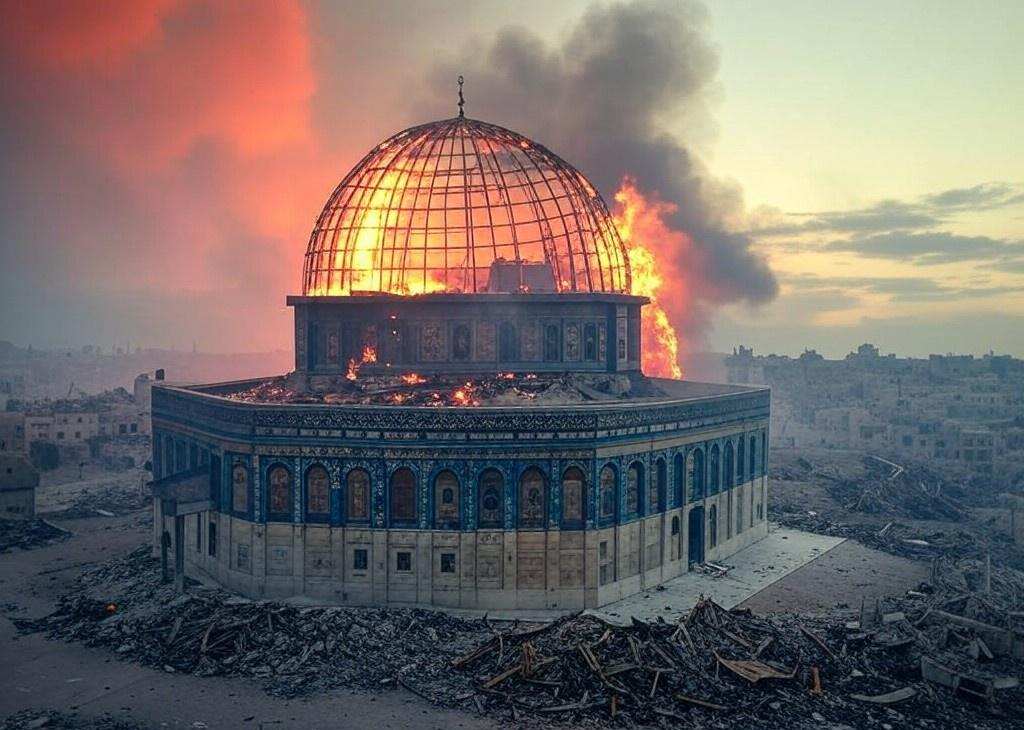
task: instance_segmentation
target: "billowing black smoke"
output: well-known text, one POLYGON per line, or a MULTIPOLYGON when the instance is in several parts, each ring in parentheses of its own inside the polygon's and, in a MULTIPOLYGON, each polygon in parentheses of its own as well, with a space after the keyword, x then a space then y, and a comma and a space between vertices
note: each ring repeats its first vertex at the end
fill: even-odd
POLYGON ((743 206, 738 192, 709 178, 685 144, 661 131, 672 118, 705 108, 708 87, 717 72, 717 56, 704 33, 705 12, 702 6, 688 2, 635 3, 590 7, 560 46, 552 46, 524 28, 506 28, 489 41, 477 41, 432 69, 429 87, 436 104, 436 90, 448 87, 461 72, 467 76, 468 115, 501 124, 539 140, 580 168, 609 200, 626 174, 634 177, 641 192, 678 206, 666 222, 673 228, 688 233, 699 256, 678 263, 681 270, 694 272, 687 311, 669 311, 670 317, 687 342, 697 342, 705 331, 711 307, 731 302, 762 303, 774 298, 779 286, 766 262, 753 252, 749 236, 728 231, 723 220, 743 206))

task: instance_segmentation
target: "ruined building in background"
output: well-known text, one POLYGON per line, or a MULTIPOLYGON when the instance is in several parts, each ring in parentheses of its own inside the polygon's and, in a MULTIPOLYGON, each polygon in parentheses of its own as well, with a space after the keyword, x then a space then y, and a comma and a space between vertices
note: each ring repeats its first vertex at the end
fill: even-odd
POLYGON ((932 355, 925 359, 880 355, 877 347, 865 343, 841 360, 828 360, 812 350, 794 358, 779 355, 755 356, 750 348, 741 347, 726 359, 729 383, 769 385, 773 393, 771 438, 775 447, 851 449, 941 465, 950 475, 972 477, 994 488, 1024 483, 1024 361, 1008 356, 932 355))
POLYGON ((341 603, 418 604, 472 608, 577 609, 598 606, 673 578, 697 561, 724 558, 766 535, 768 389, 646 378, 641 371, 641 310, 648 300, 631 294, 629 260, 605 204, 583 175, 544 147, 508 130, 461 116, 412 128, 381 142, 342 180, 316 221, 306 254, 302 295, 288 298, 295 311, 295 370, 283 377, 191 387, 152 384, 153 454, 157 545, 174 549, 176 562, 251 597, 308 596, 341 603))

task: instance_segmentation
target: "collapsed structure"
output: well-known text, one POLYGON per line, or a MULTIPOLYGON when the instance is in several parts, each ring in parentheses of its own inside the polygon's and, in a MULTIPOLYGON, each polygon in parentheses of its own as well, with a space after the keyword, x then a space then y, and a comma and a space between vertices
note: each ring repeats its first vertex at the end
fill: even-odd
POLYGON ((250 597, 300 596, 351 604, 416 604, 485 609, 576 609, 599 606, 672 578, 700 561, 727 557, 766 533, 768 389, 646 378, 641 371, 641 310, 647 298, 631 295, 629 260, 604 201, 583 175, 546 148, 509 130, 467 118, 460 116, 406 130, 378 144, 339 184, 315 224, 305 259, 302 295, 287 299, 295 311, 295 371, 279 378, 190 387, 155 383, 152 393, 156 544, 174 548, 179 580, 184 565, 250 597))

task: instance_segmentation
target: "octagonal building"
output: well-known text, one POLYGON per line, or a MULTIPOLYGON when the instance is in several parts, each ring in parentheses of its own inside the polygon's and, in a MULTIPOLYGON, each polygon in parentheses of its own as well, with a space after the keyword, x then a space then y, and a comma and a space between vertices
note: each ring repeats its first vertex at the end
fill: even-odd
POLYGON ((602 605, 671 579, 702 561, 722 559, 766 535, 768 390, 646 377, 642 372, 641 311, 648 299, 631 294, 628 256, 603 199, 581 173, 542 145, 506 129, 460 116, 407 129, 378 144, 342 179, 316 220, 305 257, 301 294, 287 298, 295 313, 295 369, 284 376, 198 386, 154 385, 152 399, 156 546, 174 552, 177 574, 203 575, 249 597, 304 597, 338 604, 421 605, 496 610, 575 610, 602 605))

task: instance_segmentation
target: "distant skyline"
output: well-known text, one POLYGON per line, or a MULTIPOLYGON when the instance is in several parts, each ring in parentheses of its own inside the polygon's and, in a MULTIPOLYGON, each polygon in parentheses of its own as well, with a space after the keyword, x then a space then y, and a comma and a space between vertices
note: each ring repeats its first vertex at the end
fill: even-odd
POLYGON ((1024 25, 1024 2, 821 3, 804 0, 655 3, 523 2, 246 3, 142 0, 112 4, 104 15, 87 5, 40 2, 9 8, 0 32, 0 151, 7 167, 0 183, 0 339, 43 348, 122 342, 226 352, 291 349, 292 323, 283 297, 298 291, 306 240, 321 206, 342 176, 373 144, 407 125, 454 113, 453 68, 465 74, 468 112, 551 144, 596 180, 610 204, 620 167, 603 165, 607 151, 575 143, 573 111, 560 102, 575 53, 609 53, 608 76, 571 100, 610 111, 587 120, 598 140, 619 138, 621 130, 602 128, 643 113, 642 140, 670 139, 693 163, 693 184, 663 190, 657 174, 637 162, 642 183, 673 201, 700 193, 702 201, 680 216, 685 228, 699 214, 705 258, 734 245, 747 274, 718 269, 716 283, 676 317, 691 350, 727 352, 743 343, 762 353, 798 354, 807 347, 840 358, 866 341, 902 356, 996 351, 1024 357, 1024 52, 1017 36, 1024 25), (615 38, 580 49, 581 36, 631 18, 640 34, 658 26, 640 22, 661 14, 679 23, 679 67, 660 75, 645 67, 647 38, 619 50, 615 38), (765 262, 771 282, 755 269, 765 262))

